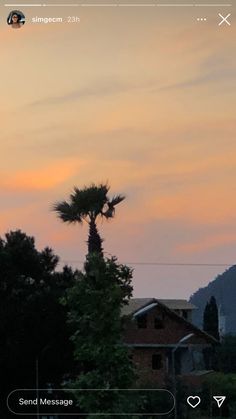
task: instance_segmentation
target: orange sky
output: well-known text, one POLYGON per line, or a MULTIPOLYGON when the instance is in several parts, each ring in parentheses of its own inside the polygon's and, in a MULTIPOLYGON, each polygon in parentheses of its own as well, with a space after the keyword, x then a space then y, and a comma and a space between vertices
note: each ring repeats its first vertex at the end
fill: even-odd
MULTIPOLYGON (((100 226, 102 234, 106 239, 104 246, 108 253, 115 254, 124 262, 160 261, 164 262, 235 263, 236 243, 236 196, 235 189, 236 167, 235 81, 236 75, 235 38, 236 32, 235 25, 218 27, 218 13, 229 9, 197 8, 162 8, 151 10, 147 8, 80 8, 77 13, 82 21, 78 24, 31 25, 29 21, 34 16, 67 16, 67 11, 60 9, 25 9, 27 24, 20 30, 12 30, 4 23, 8 10, 2 6, 0 31, 1 43, 1 80, 0 111, 1 127, 0 160, 0 234, 17 227, 36 237, 38 246, 51 245, 63 260, 84 260, 85 250, 86 228, 63 226, 51 211, 53 202, 67 197, 73 186, 108 180, 114 192, 126 193, 128 199, 118 208, 116 220, 100 226), (207 23, 198 23, 196 19, 202 14, 208 18, 207 23)), ((167 298, 186 297, 213 278, 224 267, 165 267, 136 265, 134 277, 135 295, 167 298)))

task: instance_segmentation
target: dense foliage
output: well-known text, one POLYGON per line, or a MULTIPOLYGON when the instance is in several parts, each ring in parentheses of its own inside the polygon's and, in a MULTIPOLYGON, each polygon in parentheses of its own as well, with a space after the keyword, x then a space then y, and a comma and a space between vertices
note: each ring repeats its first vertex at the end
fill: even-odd
POLYGON ((226 336, 222 339, 221 344, 217 349, 216 355, 217 365, 216 365, 218 370, 224 373, 229 374, 227 373, 232 373, 236 374, 236 336, 233 336, 230 335, 226 336))
POLYGON ((74 284, 75 275, 69 267, 64 267, 63 272, 56 272, 58 258, 51 249, 46 248, 41 251, 36 250, 34 239, 19 231, 7 233, 4 239, 0 239, 0 335, 1 339, 0 352, 0 389, 1 395, 5 395, 14 388, 35 388, 35 367, 37 358, 39 365, 39 384, 43 386, 47 383, 59 384, 64 374, 70 369, 73 362, 72 351, 72 346, 69 339, 71 333, 66 322, 66 311, 59 301, 64 294, 66 289, 74 284))
MULTIPOLYGON (((132 271, 126 266, 117 264, 115 258, 104 260, 97 252, 88 256, 85 265, 85 271, 80 276, 74 287, 70 289, 64 302, 67 306, 69 311, 69 322, 76 331, 73 335, 74 351, 75 358, 80 367, 80 374, 74 382, 70 383, 70 387, 86 389, 123 389, 128 388, 133 384, 134 376, 133 366, 126 348, 122 343, 122 319, 121 312, 122 306, 126 304, 132 293, 131 281, 132 271)), ((89 392, 85 397, 78 393, 77 398, 80 406, 84 412, 125 412, 125 400, 120 393, 102 392, 94 398, 89 392)))

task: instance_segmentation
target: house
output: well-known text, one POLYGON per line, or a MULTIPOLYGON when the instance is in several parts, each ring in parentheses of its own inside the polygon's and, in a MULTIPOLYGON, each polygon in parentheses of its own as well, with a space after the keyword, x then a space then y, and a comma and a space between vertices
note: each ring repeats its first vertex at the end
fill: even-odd
POLYGON ((182 299, 159 299, 158 301, 166 306, 177 314, 184 318, 190 322, 192 322, 192 312, 197 309, 197 307, 191 303, 186 300, 182 299))
POLYGON ((196 377, 207 373, 204 354, 204 350, 212 347, 218 343, 216 339, 199 329, 191 323, 191 313, 196 307, 184 300, 161 300, 153 298, 135 298, 130 300, 129 304, 123 308, 123 314, 125 317, 125 325, 123 338, 126 345, 130 348, 132 359, 136 366, 140 381, 161 385, 167 384, 175 370, 175 375, 196 377))

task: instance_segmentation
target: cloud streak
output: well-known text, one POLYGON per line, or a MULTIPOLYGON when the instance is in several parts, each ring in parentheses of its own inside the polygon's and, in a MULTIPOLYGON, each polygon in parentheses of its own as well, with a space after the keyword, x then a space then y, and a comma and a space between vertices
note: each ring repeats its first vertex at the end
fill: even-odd
POLYGON ((19 171, 10 175, 6 175, 2 174, 0 182, 0 187, 2 190, 13 191, 39 191, 48 190, 56 188, 64 183, 77 174, 84 162, 80 162, 79 159, 70 160, 63 160, 56 162, 50 164, 50 165, 38 168, 39 169, 27 169, 19 171))
POLYGON ((41 106, 45 106, 62 105, 68 103, 72 103, 82 99, 97 98, 102 98, 115 95, 124 94, 137 91, 148 90, 152 89, 156 85, 156 81, 151 82, 144 84, 135 84, 131 82, 120 81, 116 79, 111 80, 98 80, 89 86, 79 88, 73 91, 68 92, 57 96, 47 97, 44 99, 32 102, 28 106, 36 107, 41 106))

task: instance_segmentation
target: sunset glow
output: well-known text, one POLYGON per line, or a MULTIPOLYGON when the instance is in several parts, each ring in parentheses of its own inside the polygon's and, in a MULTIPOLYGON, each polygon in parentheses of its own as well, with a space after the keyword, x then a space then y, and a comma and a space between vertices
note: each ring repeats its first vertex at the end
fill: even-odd
MULTIPOLYGON (((12 31, 2 22, 0 27, 1 45, 1 75, 3 82, 0 99, 1 128, 0 159, 0 235, 12 229, 19 228, 34 236, 39 247, 50 245, 63 261, 72 261, 72 265, 80 267, 85 255, 86 227, 63 225, 51 210, 53 202, 67 198, 73 187, 108 181, 113 193, 125 193, 126 199, 118 208, 116 218, 111 222, 99 225, 106 252, 117 255, 121 262, 159 262, 235 263, 236 243, 236 152, 235 89, 236 71, 235 42, 236 26, 218 28, 217 24, 200 28, 191 20, 189 11, 169 12, 168 26, 165 19, 166 9, 155 14, 148 10, 133 10, 82 10, 80 27, 54 26, 26 25, 20 32, 12 31)), ((134 291, 136 296, 167 297, 187 297, 200 286, 204 285, 225 268, 213 267, 205 269, 184 267, 180 268, 134 265, 134 291)))

